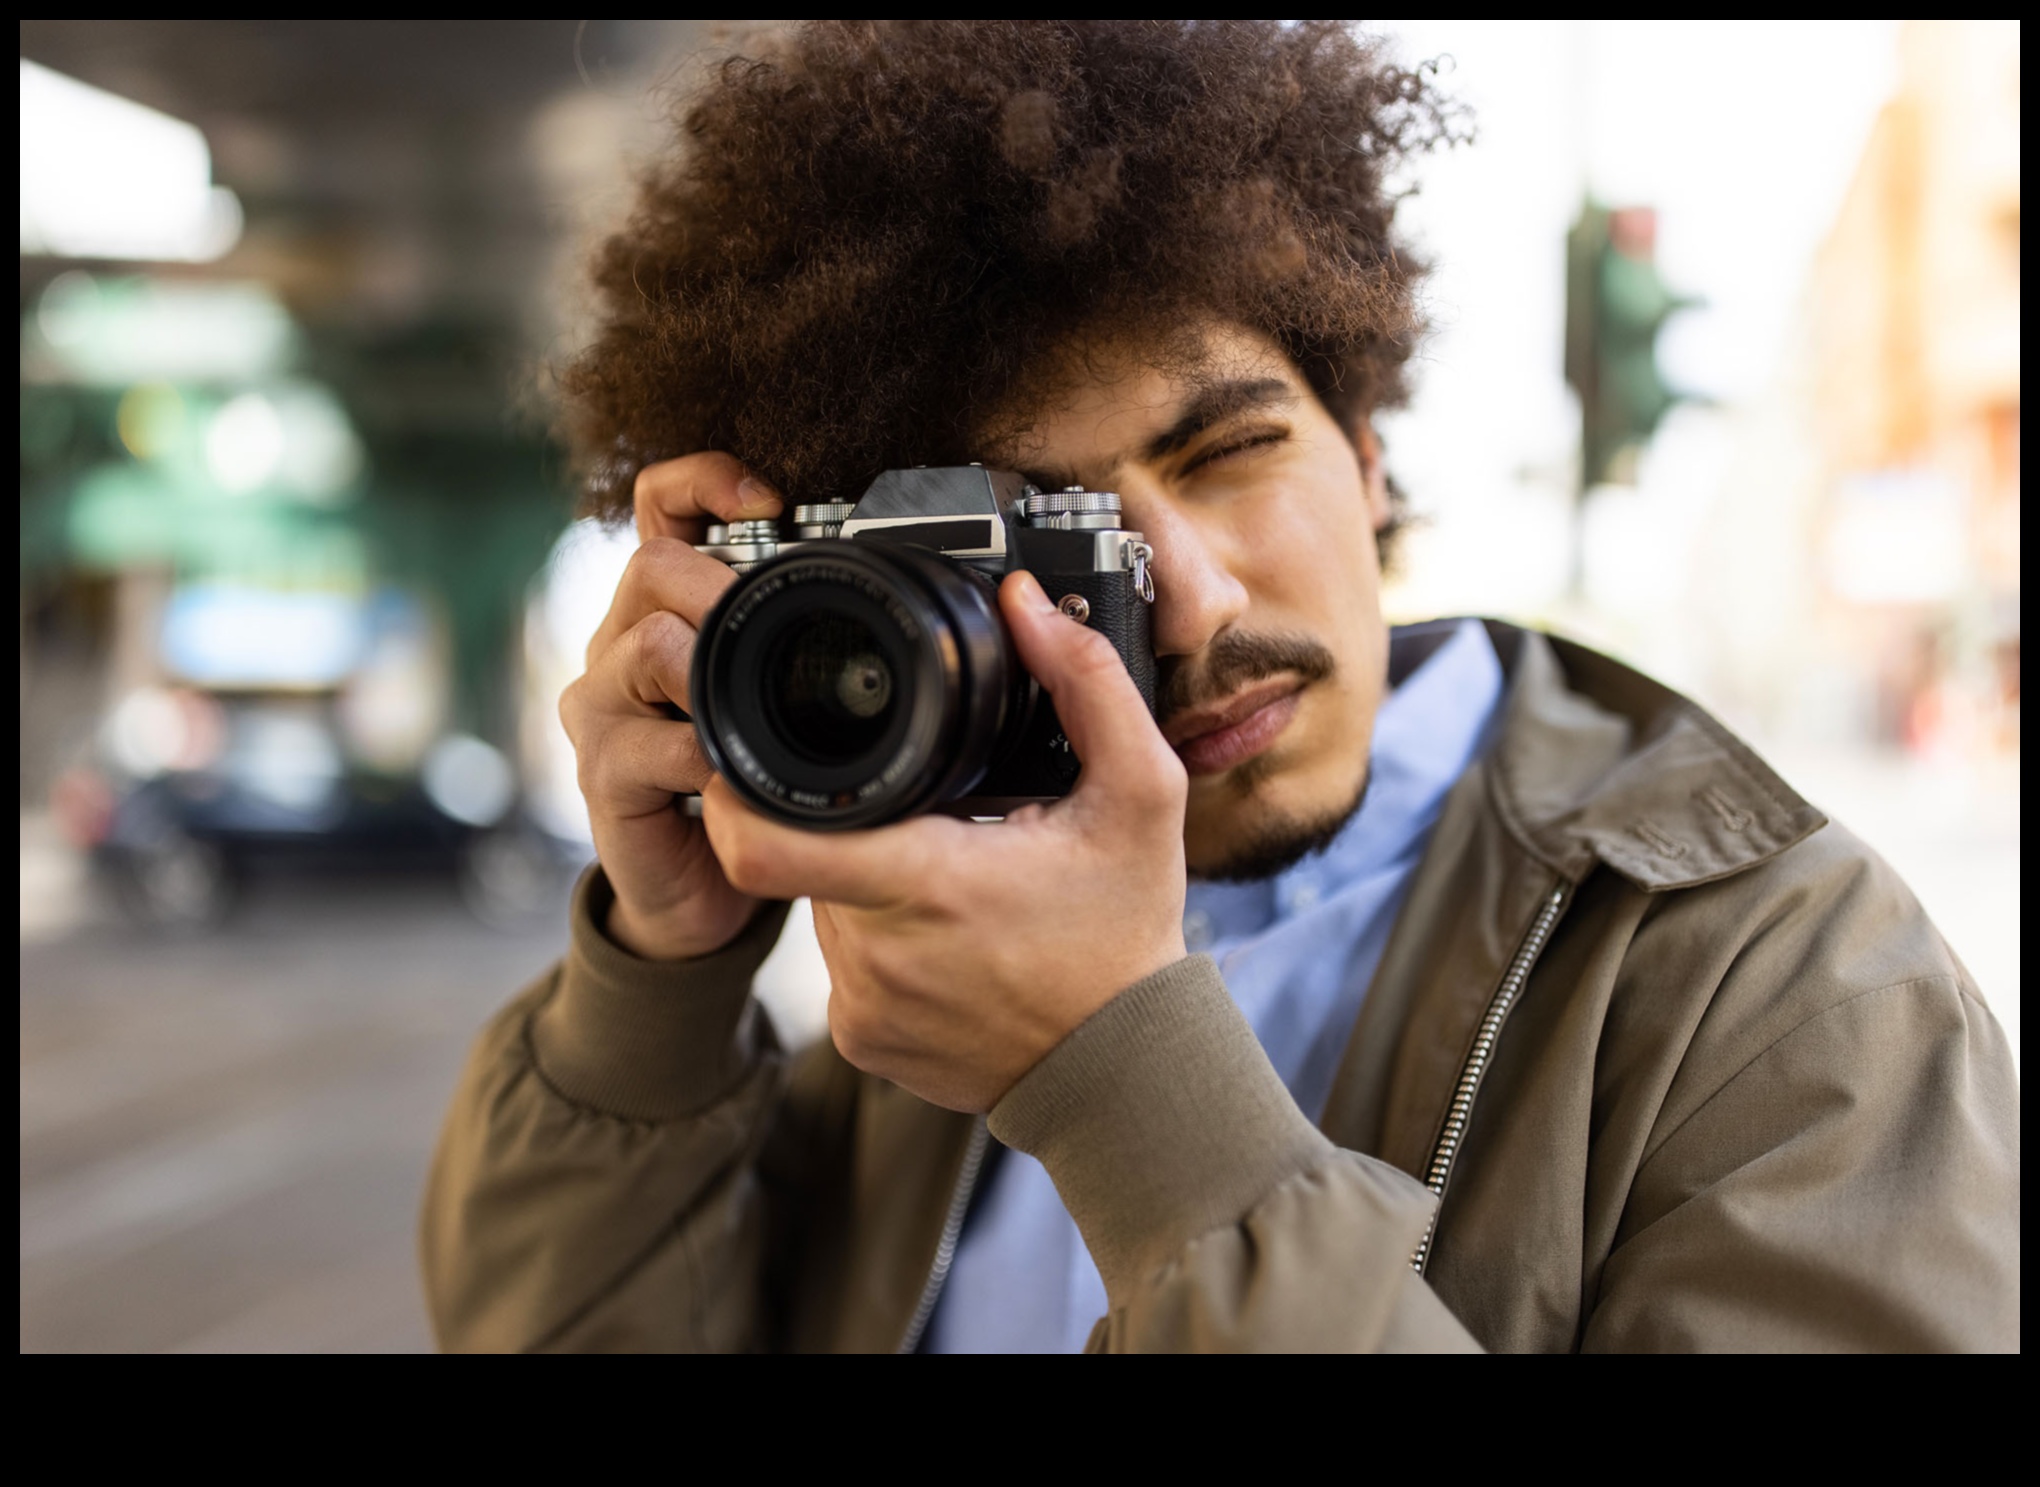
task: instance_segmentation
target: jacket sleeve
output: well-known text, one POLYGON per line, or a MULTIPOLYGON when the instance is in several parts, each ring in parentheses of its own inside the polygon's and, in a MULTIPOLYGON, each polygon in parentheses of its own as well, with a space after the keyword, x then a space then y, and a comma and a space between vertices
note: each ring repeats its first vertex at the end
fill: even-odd
POLYGON ((1431 1194, 1407 1175, 1374 1159, 1334 1147, 1299 1110, 1230 997, 1214 962, 1199 954, 1137 983, 1089 1019, 1021 1080, 990 1115, 993 1135, 1045 1164, 1100 1269, 1110 1308, 1089 1341, 1091 1351, 1478 1351, 1477 1343, 1409 1266, 1436 1204, 1431 1194))
POLYGON ((768 1019, 749 994, 751 978, 778 938, 787 908, 770 905, 736 942, 714 955, 686 963, 648 963, 625 954, 599 929, 611 895, 598 867, 587 873, 574 896, 570 952, 488 1025, 473 1050, 446 1119, 428 1180, 421 1230, 421 1256, 430 1315, 441 1347, 461 1351, 652 1351, 745 1349, 764 1345, 765 1207, 758 1170, 760 1151, 783 1105, 788 1072, 768 1019))

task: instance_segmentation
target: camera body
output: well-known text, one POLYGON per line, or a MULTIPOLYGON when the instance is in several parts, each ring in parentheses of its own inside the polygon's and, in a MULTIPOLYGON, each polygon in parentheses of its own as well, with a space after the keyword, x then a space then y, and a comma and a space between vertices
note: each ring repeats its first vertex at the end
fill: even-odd
POLYGON ((1152 646, 1150 546, 1121 524, 1118 496, 1076 488, 1044 493, 1013 473, 971 465, 888 470, 855 503, 796 506, 791 523, 743 522, 711 527, 699 549, 730 564, 741 575, 703 622, 694 658, 689 711, 713 765, 750 804, 777 819, 816 829, 866 828, 927 810, 986 817, 1067 795, 1080 769, 1048 696, 1024 669, 998 611, 995 588, 1009 571, 1030 571, 1064 614, 1108 637, 1152 712, 1156 705, 1156 662, 1152 646))

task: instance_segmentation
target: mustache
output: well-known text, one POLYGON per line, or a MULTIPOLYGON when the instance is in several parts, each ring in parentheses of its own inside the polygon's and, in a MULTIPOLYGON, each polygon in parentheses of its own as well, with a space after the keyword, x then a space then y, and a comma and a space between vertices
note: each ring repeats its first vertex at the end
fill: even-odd
POLYGON ((1329 648, 1310 637, 1291 633, 1258 634, 1226 632, 1217 637, 1195 656, 1173 656, 1160 659, 1158 675, 1158 721, 1164 724, 1179 714, 1197 706, 1220 701, 1253 682, 1287 673, 1299 675, 1307 685, 1331 677, 1337 666, 1329 648))

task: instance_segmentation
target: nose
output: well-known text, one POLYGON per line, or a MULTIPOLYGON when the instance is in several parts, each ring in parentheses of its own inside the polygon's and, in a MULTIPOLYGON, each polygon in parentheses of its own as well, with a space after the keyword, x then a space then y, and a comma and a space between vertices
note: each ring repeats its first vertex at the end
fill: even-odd
POLYGON ((1124 491, 1129 525, 1138 527, 1155 552, 1150 566, 1156 592, 1152 634, 1158 656, 1190 656, 1202 650, 1209 642, 1246 613, 1250 598, 1247 588, 1234 573, 1232 544, 1222 522, 1204 519, 1158 493, 1143 495, 1124 491))

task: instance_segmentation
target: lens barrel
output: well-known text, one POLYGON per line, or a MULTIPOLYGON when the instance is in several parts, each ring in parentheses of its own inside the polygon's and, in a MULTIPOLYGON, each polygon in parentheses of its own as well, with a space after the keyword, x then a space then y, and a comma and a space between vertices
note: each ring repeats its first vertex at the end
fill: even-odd
POLYGON ((769 816, 815 830, 873 827, 967 795, 991 764, 1025 677, 998 612, 991 578, 910 545, 861 541, 817 544, 761 563, 730 588, 703 623, 692 672, 690 712, 711 763, 749 804, 769 816))

